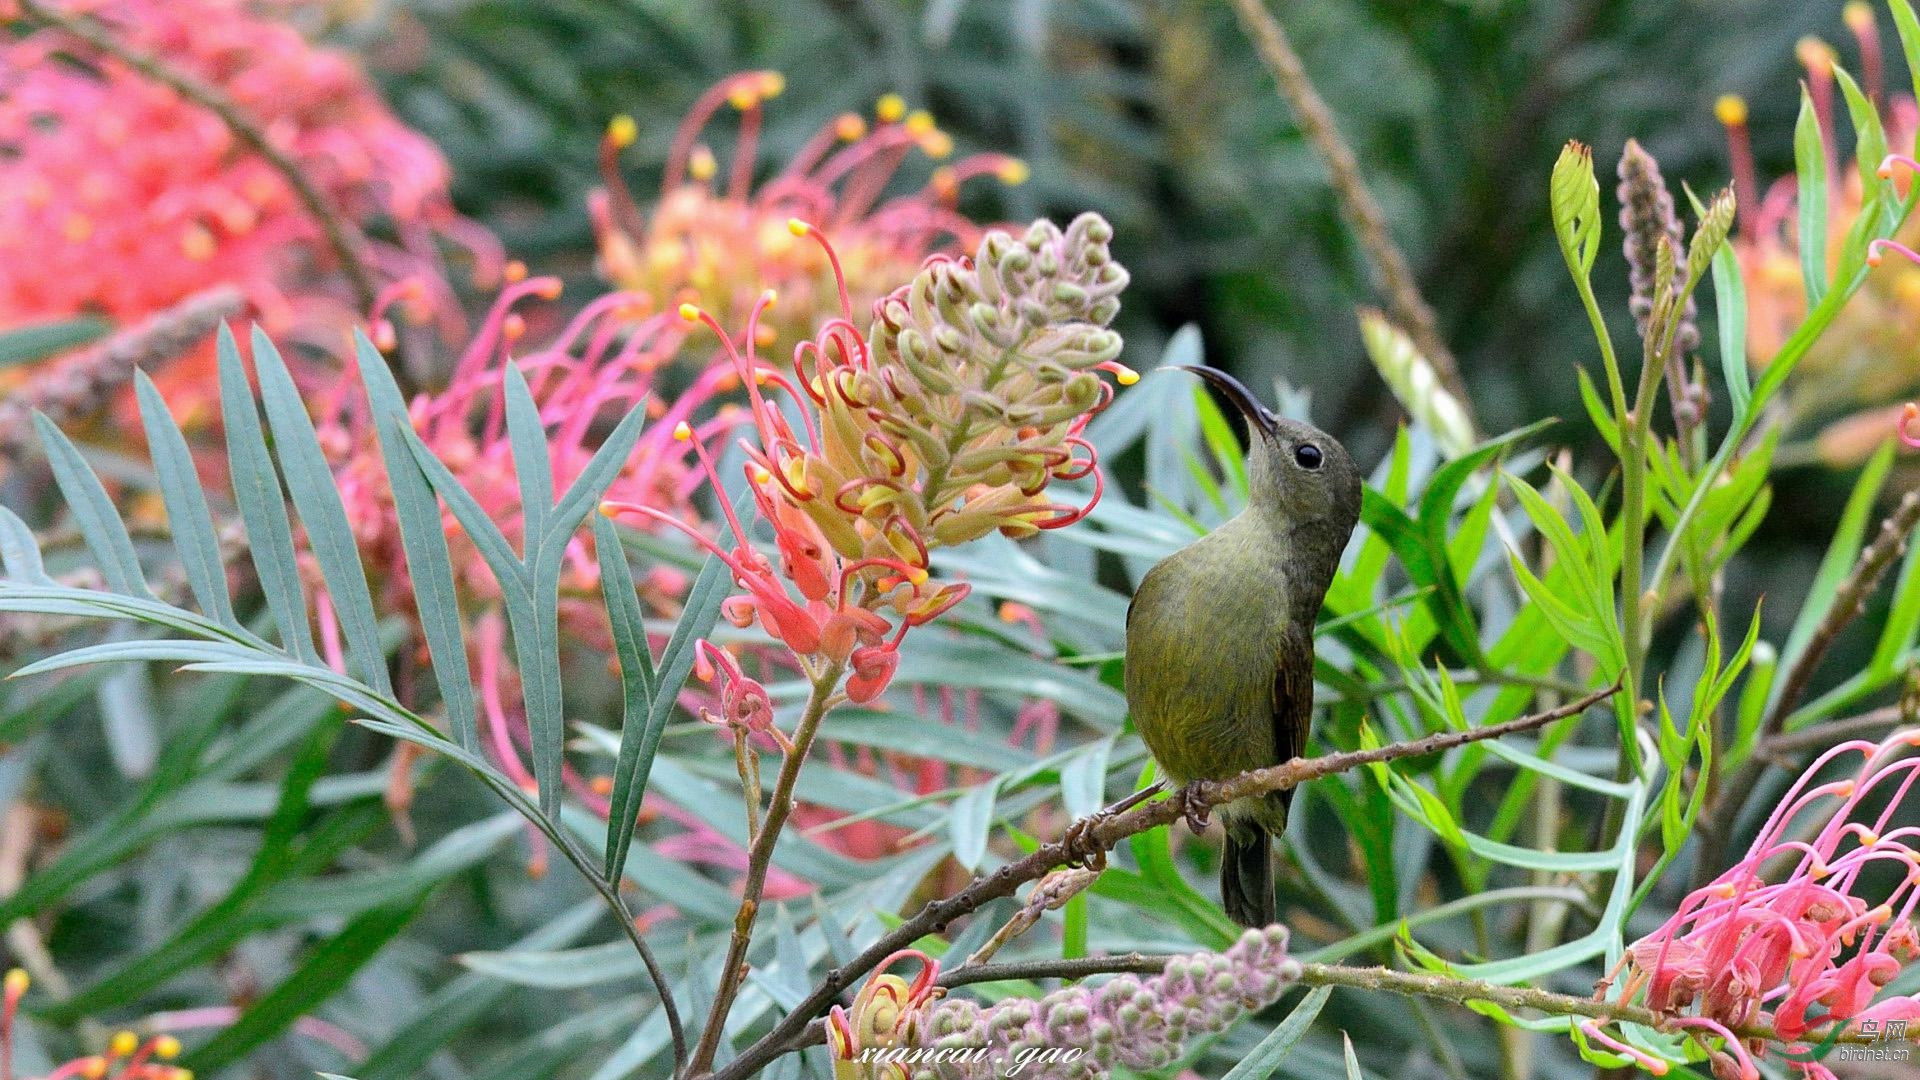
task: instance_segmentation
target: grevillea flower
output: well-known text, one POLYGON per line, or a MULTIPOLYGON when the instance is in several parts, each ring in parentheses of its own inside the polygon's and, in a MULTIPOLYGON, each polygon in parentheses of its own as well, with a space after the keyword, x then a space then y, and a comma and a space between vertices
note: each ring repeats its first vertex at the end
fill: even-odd
POLYGON ((791 217, 816 223, 835 237, 847 291, 859 311, 910 277, 930 253, 976 245, 981 229, 955 208, 961 183, 986 174, 1015 185, 1028 175, 1024 163, 1001 154, 977 154, 935 169, 923 188, 889 197, 888 188, 912 151, 938 160, 951 156, 954 142, 925 111, 910 111, 898 96, 882 97, 873 123, 854 113, 843 114, 824 127, 770 178, 754 184, 764 104, 781 93, 785 79, 774 71, 748 71, 721 81, 698 100, 675 134, 658 203, 644 212, 630 193, 619 170, 619 154, 638 134, 631 118, 615 118, 602 143, 604 186, 590 201, 602 273, 622 289, 646 294, 662 305, 697 304, 728 326, 738 326, 768 288, 779 296, 757 321, 758 345, 781 355, 839 311, 834 290, 820 288, 827 269, 823 251, 788 232, 791 217), (724 168, 701 138, 717 114, 730 108, 739 116, 738 132, 724 168))
POLYGON ((939 962, 921 951, 901 950, 882 961, 857 994, 851 1008, 833 1007, 827 1020, 828 1047, 834 1061, 834 1080, 908 1080, 909 1070, 898 1064, 869 1065, 860 1059, 891 1048, 910 1048, 919 1040, 922 1006, 938 999, 942 991, 934 985, 939 973, 939 962), (889 970, 903 959, 916 960, 921 967, 911 982, 889 970))
MULTIPOLYGON (((839 289, 843 313, 794 350, 792 378, 756 360, 756 329, 776 297, 766 292, 748 316, 744 347, 737 347, 711 314, 689 303, 681 313, 719 333, 748 391, 754 437, 741 440, 750 495, 775 534, 777 565, 756 550, 737 518, 726 511, 739 546, 724 552, 696 530, 687 530, 727 562, 744 594, 731 599, 722 612, 736 626, 758 625, 804 661, 840 664, 848 674, 844 692, 856 703, 874 700, 898 667, 897 646, 907 629, 933 620, 965 596, 965 584, 930 580, 930 552, 996 531, 1018 538, 1084 518, 1100 494, 1096 464, 1081 431, 1113 393, 1098 373, 1109 370, 1125 383, 1137 377, 1116 362, 1121 340, 1107 328, 1128 275, 1107 253, 1112 229, 1096 215, 1083 215, 1065 231, 1039 221, 1021 238, 990 231, 971 258, 932 257, 910 283, 879 303, 868 335, 856 330, 846 289, 839 289), (1094 476, 1094 496, 1083 506, 1048 501, 1049 483, 1094 476), (777 388, 795 408, 785 411, 772 398, 777 388)), ((602 509, 612 515, 674 520, 657 508, 610 499, 602 509)), ((814 239, 836 268, 835 250, 813 227, 795 220, 790 232, 814 239)), ((676 428, 710 471, 713 463, 688 424, 676 428)))
MULTIPOLYGON (((1833 1025, 1858 1032, 1864 1020, 1920 1019, 1920 998, 1880 993, 1920 952, 1915 920, 1920 892, 1920 827, 1891 825, 1920 779, 1920 757, 1903 756, 1920 744, 1920 728, 1894 732, 1879 744, 1858 740, 1841 743, 1819 757, 1783 798, 1742 860, 1685 899, 1667 923, 1629 947, 1612 977, 1622 977, 1620 1001, 1639 999, 1708 1046, 1717 1074, 1754 1080, 1759 1074, 1751 1059, 1766 1049, 1737 1036, 1742 1029, 1769 1027, 1788 1045, 1817 1040, 1833 1025), (1866 895, 1865 885, 1891 870, 1897 875, 1885 895, 1866 895), (1833 769, 1858 759, 1852 775, 1823 780, 1833 769)), ((1585 1033, 1610 1047, 1643 1058, 1590 1023, 1585 1033)), ((1794 1062, 1791 1067, 1822 1080, 1833 1075, 1816 1062, 1794 1062)))
MULTIPOLYGON (((192 1080, 192 1072, 169 1063, 181 1052, 181 1043, 172 1035, 161 1035, 142 1040, 132 1031, 121 1031, 110 1037, 106 1053, 79 1057, 62 1064, 40 1077, 22 1080, 102 1080, 110 1076, 115 1080, 192 1080)), ((17 968, 7 972, 0 984, 0 1075, 12 1080, 16 1075, 13 1065, 13 1052, 18 1005, 31 984, 27 972, 17 968)))
MULTIPOLYGON (((890 1024, 871 1043, 848 1040, 829 1026, 829 1045, 836 1063, 836 1080, 981 1080, 1008 1075, 1014 1062, 1022 1065, 1018 1075, 1044 1080, 1094 1080, 1112 1075, 1118 1066, 1140 1071, 1164 1069, 1179 1059, 1190 1039, 1223 1031, 1248 1014, 1270 1005, 1299 978, 1301 966, 1287 955, 1287 928, 1278 925, 1247 931, 1225 952, 1174 956, 1156 976, 1117 975, 1097 985, 1075 984, 1035 999, 1010 998, 988 1006, 922 989, 905 1017, 882 1012, 880 1018, 890 1024), (872 1053, 861 1063, 859 1050, 870 1046, 894 1049, 872 1053)), ((922 957, 924 983, 931 984, 938 975, 933 962, 922 957)))
MULTIPOLYGON (((165 309, 214 284, 239 285, 275 336, 324 327, 330 345, 354 314, 321 232, 280 172, 242 143, 219 117, 110 56, 102 55, 60 31, 47 29, 0 41, 0 191, 0 326, 90 312, 128 321, 165 309)), ((376 271, 390 281, 409 276, 439 283, 436 237, 454 237, 473 248, 487 274, 498 264, 493 240, 454 213, 448 199, 449 168, 435 147, 392 117, 357 64, 347 54, 313 46, 280 17, 289 5, 261 0, 51 0, 53 5, 97 20, 116 40, 220 91, 302 168, 339 214, 359 223, 385 222, 396 242, 369 249, 376 271)), ((188 365, 161 382, 178 408, 212 401, 205 366, 188 365)))
MULTIPOLYGON (((515 364, 524 375, 544 421, 555 483, 561 491, 577 477, 597 447, 598 426, 639 405, 655 418, 610 490, 618 497, 695 519, 691 497, 702 481, 671 437, 674 425, 712 404, 715 394, 738 384, 730 368, 706 372, 669 402, 656 382, 661 367, 678 351, 687 332, 683 321, 670 316, 634 318, 643 298, 617 291, 597 298, 538 343, 529 343, 526 319, 516 308, 528 300, 553 301, 562 287, 555 277, 526 277, 516 263, 507 272, 514 281, 505 288, 454 366, 445 390, 416 397, 409 405, 415 430, 510 538, 520 529, 523 515, 500 389, 505 364, 515 364)), ((393 609, 405 611, 410 597, 398 524, 372 423, 357 388, 344 380, 321 399, 319 428, 362 552, 373 567, 386 570, 383 593, 393 609)), ((592 600, 599 574, 590 541, 582 537, 567 552, 562 582, 563 618, 573 638, 607 644, 604 616, 592 600)), ((499 594, 491 573, 450 514, 445 522, 463 594, 490 600, 499 594)), ((376 315, 376 337, 391 337, 386 309, 420 302, 404 284, 389 291, 376 315)), ((736 421, 738 410, 723 408, 702 426, 699 438, 711 439, 736 421)), ((678 576, 647 582, 662 587, 651 599, 669 601, 678 576)))
MULTIPOLYGON (((1800 363, 1785 396, 1790 424, 1823 426, 1813 449, 1822 461, 1842 467, 1859 462, 1884 440, 1901 398, 1911 393, 1920 379, 1912 365, 1886 362, 1889 356, 1906 356, 1920 329, 1920 267, 1895 260, 1873 271, 1800 363)), ((1718 102, 1715 112, 1729 134, 1740 224, 1734 242, 1748 303, 1748 359, 1757 368, 1769 362, 1805 317, 1807 309, 1797 222, 1797 183, 1790 175, 1760 190, 1747 133, 1748 109, 1741 99, 1729 95, 1718 102)), ((1841 161, 1834 137, 1841 113, 1836 107, 1835 49, 1816 39, 1802 39, 1797 52, 1806 72, 1807 88, 1826 143, 1828 230, 1822 240, 1829 274, 1865 204, 1858 170, 1841 161)), ((1863 92, 1879 107, 1893 159, 1861 162, 1867 170, 1898 182, 1891 167, 1912 153, 1920 112, 1910 94, 1889 94, 1882 85, 1879 29, 1868 3, 1848 3, 1844 15, 1859 49, 1863 92)), ((1920 242, 1920 221, 1909 222, 1896 239, 1908 247, 1920 242)))

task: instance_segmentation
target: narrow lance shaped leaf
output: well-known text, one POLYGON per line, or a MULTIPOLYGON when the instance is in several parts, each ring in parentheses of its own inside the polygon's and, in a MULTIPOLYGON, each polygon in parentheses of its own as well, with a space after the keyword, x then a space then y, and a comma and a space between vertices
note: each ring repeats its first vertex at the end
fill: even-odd
POLYGON ((75 445, 43 414, 36 410, 32 417, 47 452, 54 476, 74 515, 76 523, 100 567, 109 588, 116 592, 145 599, 154 599, 145 582, 128 530, 91 466, 84 459, 75 445))
POLYGON ((439 504, 427 479, 408 448, 405 435, 413 432, 403 398, 386 362, 363 333, 355 331, 355 363, 365 389, 395 507, 416 608, 429 651, 431 665, 452 729, 461 748, 474 751, 478 746, 476 701, 466 651, 448 543, 442 525, 439 504))
MULTIPOLYGON (((733 584, 731 570, 723 559, 710 554, 690 589, 676 626, 661 656, 644 724, 637 732, 629 721, 624 727, 620 753, 613 778, 607 838, 606 867, 608 880, 619 880, 630 849, 633 826, 666 722, 694 665, 696 642, 710 634, 733 584)), ((718 541, 724 551, 732 548, 731 531, 723 530, 718 541)))
POLYGON ((328 598, 338 617, 352 659, 369 685, 384 695, 391 695, 392 688, 378 634, 377 618, 355 540, 338 490, 303 401, 277 348, 258 326, 253 327, 251 342, 265 409, 288 490, 304 524, 310 546, 326 584, 328 598))
POLYGON ((504 387, 506 423, 517 475, 523 522, 523 553, 531 561, 546 529, 547 518, 553 507, 553 475, 544 426, 524 375, 517 363, 506 364, 504 387))
POLYGON ((1817 307, 1827 291, 1828 187, 1826 149, 1818 115, 1809 93, 1803 85, 1800 112, 1796 123, 1794 140, 1798 197, 1798 243, 1804 289, 1809 310, 1817 307))
POLYGON ((13 512, 0 505, 0 564, 8 581, 22 584, 38 586, 57 586, 56 582, 46 573, 38 547, 37 539, 29 526, 13 512))
POLYGON ((247 534, 249 550, 272 615, 287 649, 301 659, 317 662, 306 602, 295 558, 292 529, 279 476, 269 455, 251 387, 230 327, 223 323, 217 337, 221 407, 228 451, 231 480, 247 534))
POLYGON ((154 463, 175 546, 196 601, 204 613, 233 628, 241 626, 231 606, 224 567, 209 507, 185 438, 150 378, 142 370, 135 370, 134 380, 143 426, 154 463))

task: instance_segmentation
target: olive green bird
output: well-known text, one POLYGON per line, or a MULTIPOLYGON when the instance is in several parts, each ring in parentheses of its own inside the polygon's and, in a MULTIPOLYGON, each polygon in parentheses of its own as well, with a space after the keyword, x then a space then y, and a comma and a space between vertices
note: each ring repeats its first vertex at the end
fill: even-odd
MULTIPOLYGON (((1248 421, 1248 504, 1238 515, 1159 563, 1144 577, 1128 610, 1124 687, 1135 725, 1163 773, 1174 785, 1227 778, 1303 755, 1312 717, 1315 620, 1360 513, 1362 484, 1342 444, 1309 424, 1279 417, 1259 403, 1243 384, 1215 368, 1187 367, 1222 392, 1248 421)), ((1276 921, 1271 838, 1285 829, 1291 790, 1231 802, 1219 809, 1227 835, 1220 876, 1224 911, 1239 924, 1258 928, 1276 921)))

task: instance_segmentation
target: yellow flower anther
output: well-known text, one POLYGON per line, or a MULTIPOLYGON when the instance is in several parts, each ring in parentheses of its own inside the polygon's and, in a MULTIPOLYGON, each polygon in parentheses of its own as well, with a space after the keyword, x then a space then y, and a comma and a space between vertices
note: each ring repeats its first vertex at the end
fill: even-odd
POLYGON ((171 1080, 194 1080, 195 1073, 189 1069, 176 1067, 173 1071, 171 1080))
POLYGON ((547 301, 557 300, 563 292, 563 283, 556 278, 552 278, 540 283, 534 294, 547 301))
POLYGON ((612 518, 616 517, 620 511, 620 507, 615 503, 611 501, 601 501, 597 508, 598 513, 605 517, 612 518))
POLYGON ((935 119, 929 111, 922 109, 913 111, 905 117, 905 126, 908 132, 916 137, 925 136, 937 130, 935 119))
POLYGON ((1800 38, 1796 45, 1795 50, 1796 58, 1811 71, 1817 73, 1824 73, 1830 70, 1836 62, 1837 57, 1832 47, 1818 38, 1810 35, 1800 38))
POLYGON ((688 171, 695 181, 705 182, 713 178, 717 171, 717 163, 711 150, 704 146, 697 146, 689 153, 688 171))
POLYGON ((153 1043, 154 1055, 164 1060, 169 1060, 178 1056, 182 1050, 181 1042, 176 1038, 170 1035, 162 1035, 155 1039, 153 1043))
POLYGON ((770 306, 776 303, 778 298, 777 290, 770 288, 763 291, 761 298, 762 303, 770 306))
POLYGON ((104 1057, 94 1056, 84 1061, 78 1074, 83 1080, 100 1080, 107 1075, 108 1062, 104 1057))
POLYGON ((1748 118, 1748 107, 1743 98, 1735 94, 1724 94, 1717 99, 1714 108, 1715 115, 1719 122, 1728 127, 1736 127, 1746 125, 1748 118))
POLYGON ((109 1056, 117 1058, 130 1056, 137 1050, 139 1043, 138 1035, 131 1031, 123 1030, 114 1034, 111 1038, 108 1045, 109 1056))
POLYGON ((896 93, 889 93, 880 97, 876 104, 876 115, 880 121, 890 123, 898 122, 906 113, 906 105, 904 99, 896 93))
POLYGON ((737 110, 744 111, 760 105, 761 95, 757 87, 743 86, 735 89, 728 95, 728 103, 737 110))
POLYGON ((995 174, 1002 183, 1011 186, 1017 186, 1027 181, 1030 176, 1030 168, 1024 160, 1010 157, 1005 159, 996 167, 995 174))
POLYGON ((921 150, 929 157, 936 160, 944 159, 952 154, 954 147, 954 142, 951 136, 942 130, 934 129, 920 136, 918 140, 921 150))
POLYGON ((756 464, 750 468, 750 475, 753 481, 757 484, 765 484, 773 479, 772 473, 763 466, 756 464))
POLYGON ((1876 23, 1872 6, 1862 0, 1850 0, 1843 9, 1843 20, 1848 27, 1856 33, 1863 33, 1872 29, 1876 23))
POLYGON ((1114 365, 1116 381, 1123 386, 1130 386, 1139 382, 1140 376, 1138 372, 1124 365, 1116 364, 1114 365))
POLYGON ((785 87, 785 76, 779 71, 764 71, 760 73, 758 88, 761 95, 765 100, 780 96, 783 92, 785 87))
POLYGON ((528 275, 528 268, 524 261, 514 259, 507 262, 503 268, 502 275, 506 282, 510 284, 525 280, 528 275))
POLYGON ((32 982, 29 975, 24 969, 14 968, 6 972, 4 979, 4 990, 7 995, 16 998, 26 992, 32 982))
POLYGON ((915 565, 910 567, 906 578, 916 587, 925 584, 929 579, 929 573, 925 568, 915 565))
POLYGON ((682 303, 677 310, 683 320, 691 323, 700 321, 701 315, 701 309, 693 303, 682 303))
POLYGON ((1870 848, 1877 845, 1880 841, 1880 837, 1875 831, 1868 829, 1863 829, 1859 831, 1859 839, 1862 846, 1870 848))
POLYGON ((673 436, 677 441, 686 442, 691 440, 693 436, 693 432, 689 423, 685 420, 678 422, 673 430, 673 436))
POLYGON ((864 119, 855 113, 844 113, 835 120, 835 132, 838 138, 847 142, 857 141, 865 135, 867 129, 864 119))
POLYGON ((789 233, 796 237, 805 237, 812 231, 811 226, 806 222, 798 218, 789 218, 786 223, 789 233))
POLYGON ((182 253, 189 260, 201 262, 210 260, 216 252, 216 240, 211 231, 201 224, 195 223, 189 225, 184 231, 181 243, 182 253))
POLYGON ((626 114, 620 114, 610 119, 605 137, 615 148, 624 148, 631 145, 637 137, 637 124, 631 116, 626 114))

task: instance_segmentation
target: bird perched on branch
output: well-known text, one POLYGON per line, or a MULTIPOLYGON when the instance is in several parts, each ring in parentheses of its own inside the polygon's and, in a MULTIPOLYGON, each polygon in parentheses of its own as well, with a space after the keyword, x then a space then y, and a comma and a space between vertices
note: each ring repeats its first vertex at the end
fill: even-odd
MULTIPOLYGON (((1248 504, 1238 515, 1156 565, 1143 579, 1128 611, 1124 687, 1135 725, 1168 781, 1178 784, 1227 779, 1249 770, 1279 764, 1304 753, 1312 715, 1315 621, 1361 509, 1361 482, 1341 443, 1309 424, 1280 417, 1258 402, 1243 384, 1215 368, 1186 367, 1218 389, 1248 421, 1248 504)), ((1242 926, 1262 927, 1276 921, 1271 839, 1284 830, 1292 791, 1283 790, 1219 807, 1227 833, 1221 871, 1223 907, 1242 926)))

